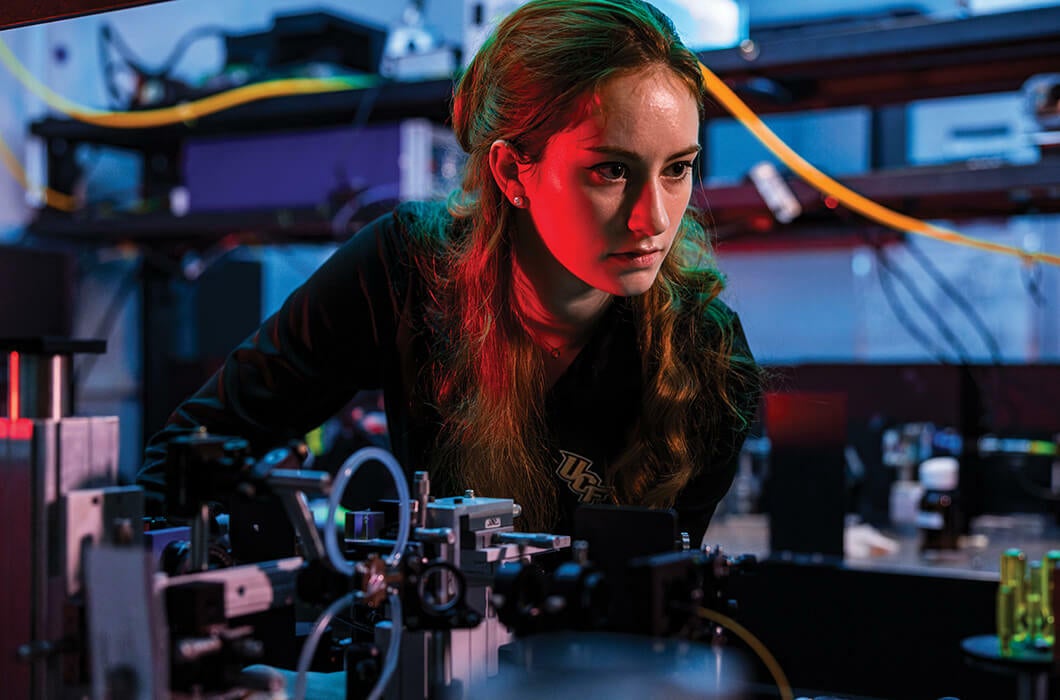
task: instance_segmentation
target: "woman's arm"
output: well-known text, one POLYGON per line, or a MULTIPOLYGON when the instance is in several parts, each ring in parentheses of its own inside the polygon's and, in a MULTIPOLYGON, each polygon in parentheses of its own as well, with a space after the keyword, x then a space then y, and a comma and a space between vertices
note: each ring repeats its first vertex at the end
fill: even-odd
POLYGON ((301 436, 336 413, 358 390, 382 387, 385 357, 394 355, 395 316, 402 303, 396 296, 405 286, 392 275, 404 273, 394 215, 387 215, 368 225, 340 248, 263 323, 260 328, 229 354, 221 368, 194 394, 177 407, 163 428, 150 439, 137 481, 147 492, 149 511, 160 512, 164 495, 165 444, 175 437, 205 427, 210 433, 247 438, 255 455, 301 436))

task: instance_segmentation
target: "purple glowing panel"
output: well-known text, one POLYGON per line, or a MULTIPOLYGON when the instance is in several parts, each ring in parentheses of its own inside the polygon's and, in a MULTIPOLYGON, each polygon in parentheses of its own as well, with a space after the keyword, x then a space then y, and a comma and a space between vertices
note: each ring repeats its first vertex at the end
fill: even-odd
POLYGON ((352 189, 385 189, 397 193, 399 189, 400 126, 395 124, 369 126, 359 129, 348 127, 191 139, 186 142, 183 155, 183 175, 189 198, 188 212, 230 211, 237 210, 312 207, 325 203, 331 194, 352 189))

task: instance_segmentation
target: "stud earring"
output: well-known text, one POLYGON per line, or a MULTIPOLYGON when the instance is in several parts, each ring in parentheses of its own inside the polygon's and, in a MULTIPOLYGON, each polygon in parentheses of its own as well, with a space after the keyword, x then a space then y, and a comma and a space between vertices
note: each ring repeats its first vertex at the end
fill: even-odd
POLYGON ((513 205, 517 207, 522 207, 523 205, 523 198, 520 196, 515 196, 512 200, 513 205))

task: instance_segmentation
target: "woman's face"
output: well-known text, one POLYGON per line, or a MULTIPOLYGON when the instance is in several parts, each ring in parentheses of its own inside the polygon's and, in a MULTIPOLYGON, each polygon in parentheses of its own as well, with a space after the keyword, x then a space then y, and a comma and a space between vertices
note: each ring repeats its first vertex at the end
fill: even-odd
POLYGON ((699 151, 699 120, 697 103, 687 85, 665 67, 653 67, 611 78, 599 89, 584 118, 554 135, 547 143, 538 162, 520 165, 519 181, 525 190, 526 214, 522 220, 522 234, 536 235, 562 269, 584 284, 610 294, 629 296, 645 293, 653 283, 672 244, 691 195, 693 162, 699 151))

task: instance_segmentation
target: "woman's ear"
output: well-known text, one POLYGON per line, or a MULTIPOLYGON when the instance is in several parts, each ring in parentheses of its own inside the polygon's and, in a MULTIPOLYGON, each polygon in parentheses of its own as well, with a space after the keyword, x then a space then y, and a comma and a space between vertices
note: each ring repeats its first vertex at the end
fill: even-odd
POLYGON ((492 175, 499 189, 514 206, 521 208, 526 207, 526 191, 520 179, 521 155, 509 142, 498 139, 491 146, 489 157, 489 163, 492 175))

